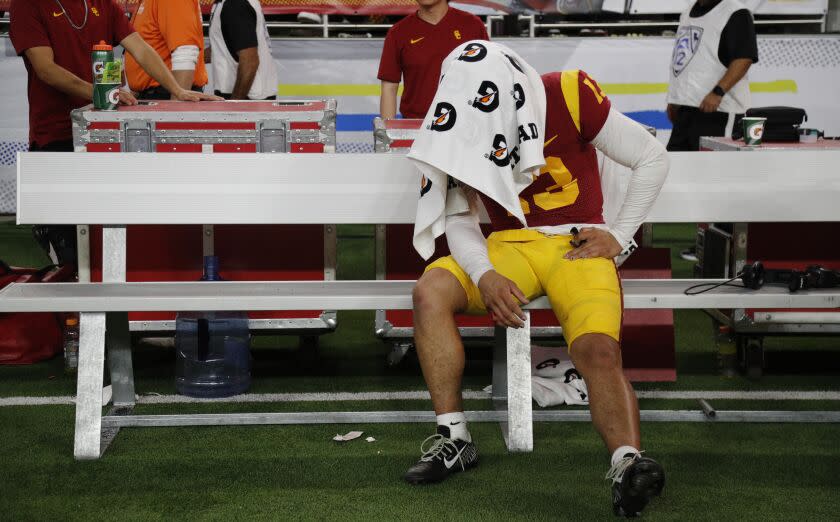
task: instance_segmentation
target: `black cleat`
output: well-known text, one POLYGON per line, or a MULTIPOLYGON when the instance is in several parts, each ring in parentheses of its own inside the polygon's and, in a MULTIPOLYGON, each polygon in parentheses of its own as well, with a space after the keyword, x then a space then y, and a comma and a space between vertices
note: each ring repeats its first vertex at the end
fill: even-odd
POLYGON ((477 449, 474 443, 456 439, 451 439, 449 427, 445 426, 438 426, 436 434, 427 438, 421 446, 422 455, 419 461, 411 467, 404 475, 404 480, 411 484, 423 484, 439 482, 447 478, 451 474, 469 469, 477 465, 478 461, 477 449))
POLYGON ((638 516, 652 498, 661 494, 665 481, 665 473, 661 465, 654 460, 638 454, 628 454, 609 470, 606 479, 613 479, 612 490, 613 509, 615 515, 630 518, 638 516))

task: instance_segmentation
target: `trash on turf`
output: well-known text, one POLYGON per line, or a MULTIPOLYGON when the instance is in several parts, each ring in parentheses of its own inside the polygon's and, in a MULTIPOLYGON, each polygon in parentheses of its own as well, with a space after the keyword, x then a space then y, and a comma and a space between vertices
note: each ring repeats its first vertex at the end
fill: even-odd
POLYGON ((374 437, 370 436, 371 437, 367 437, 365 440, 369 443, 375 442, 377 440, 374 437))
POLYGON ((360 431, 352 431, 343 435, 337 434, 332 440, 339 442, 346 442, 360 437, 364 433, 360 431))

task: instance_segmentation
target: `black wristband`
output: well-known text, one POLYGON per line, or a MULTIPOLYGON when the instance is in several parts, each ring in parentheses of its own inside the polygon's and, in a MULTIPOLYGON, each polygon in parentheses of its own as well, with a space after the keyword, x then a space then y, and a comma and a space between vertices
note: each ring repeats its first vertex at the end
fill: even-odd
POLYGON ((721 97, 723 97, 726 93, 723 88, 719 85, 717 85, 713 88, 712 92, 717 95, 721 97))

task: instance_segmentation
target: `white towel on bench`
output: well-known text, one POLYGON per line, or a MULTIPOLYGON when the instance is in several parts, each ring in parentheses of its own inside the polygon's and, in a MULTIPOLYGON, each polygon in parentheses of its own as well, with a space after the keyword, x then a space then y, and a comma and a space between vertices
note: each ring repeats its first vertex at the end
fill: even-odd
POLYGON ((572 405, 585 405, 589 403, 587 386, 574 366, 568 353, 568 349, 564 347, 555 348, 532 345, 531 350, 532 376, 532 396, 540 407, 547 407, 565 404, 572 405))

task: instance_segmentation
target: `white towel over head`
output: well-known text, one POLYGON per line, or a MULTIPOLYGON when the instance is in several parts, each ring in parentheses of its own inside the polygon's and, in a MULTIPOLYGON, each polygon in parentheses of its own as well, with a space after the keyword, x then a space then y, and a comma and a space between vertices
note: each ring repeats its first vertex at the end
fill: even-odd
POLYGON ((434 253, 434 239, 444 233, 446 215, 468 210, 464 197, 447 197, 447 189, 455 189, 459 183, 470 186, 494 200, 525 224, 525 217, 517 195, 532 183, 544 163, 543 151, 546 105, 546 95, 540 75, 514 51, 498 43, 475 40, 465 43, 454 50, 443 60, 439 86, 433 102, 408 156, 418 167, 421 187, 414 230, 414 247, 425 260, 434 253))

